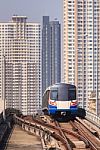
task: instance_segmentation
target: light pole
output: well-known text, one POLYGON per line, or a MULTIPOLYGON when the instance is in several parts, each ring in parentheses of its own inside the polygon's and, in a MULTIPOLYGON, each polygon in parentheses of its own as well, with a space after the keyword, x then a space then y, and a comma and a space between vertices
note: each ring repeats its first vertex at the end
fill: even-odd
POLYGON ((86 110, 88 110, 88 35, 85 35, 86 43, 86 110))
POLYGON ((97 37, 97 51, 96 55, 97 59, 96 62, 96 114, 98 117, 98 59, 99 45, 99 39, 97 37))
POLYGON ((3 73, 2 78, 3 80, 2 79, 3 85, 3 103, 4 101, 3 110, 3 116, 4 122, 6 120, 5 111, 5 56, 4 54, 2 59, 3 61, 2 68, 3 66, 3 73))

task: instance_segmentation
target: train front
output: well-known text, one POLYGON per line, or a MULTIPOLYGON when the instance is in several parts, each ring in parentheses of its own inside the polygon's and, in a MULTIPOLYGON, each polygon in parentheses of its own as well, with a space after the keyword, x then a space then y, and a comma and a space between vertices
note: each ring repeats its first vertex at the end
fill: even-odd
POLYGON ((53 86, 50 91, 49 95, 48 108, 49 114, 54 116, 57 117, 67 116, 67 117, 71 116, 75 116, 77 115, 77 111, 78 107, 77 109, 78 101, 76 99, 76 87, 74 85, 66 84, 61 84, 57 86, 53 86))

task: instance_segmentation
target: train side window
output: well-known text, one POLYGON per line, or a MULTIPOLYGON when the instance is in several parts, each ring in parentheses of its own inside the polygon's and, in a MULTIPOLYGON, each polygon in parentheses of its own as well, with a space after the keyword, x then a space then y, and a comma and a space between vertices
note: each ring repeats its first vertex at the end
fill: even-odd
POLYGON ((49 99, 49 91, 46 91, 46 92, 43 97, 45 100, 45 101, 49 99))
POLYGON ((46 94, 46 98, 49 99, 49 92, 51 91, 47 91, 46 94))
POLYGON ((47 107, 49 98, 49 91, 46 91, 46 94, 45 92, 43 96, 42 103, 43 107, 47 107))

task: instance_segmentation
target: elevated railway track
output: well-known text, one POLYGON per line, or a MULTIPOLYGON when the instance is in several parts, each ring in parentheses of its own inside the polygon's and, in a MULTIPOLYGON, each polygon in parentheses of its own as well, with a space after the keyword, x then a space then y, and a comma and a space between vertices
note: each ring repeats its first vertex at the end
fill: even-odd
POLYGON ((14 124, 13 130, 10 135, 9 138, 6 143, 4 150, 34 150, 32 149, 38 150, 42 150, 42 147, 40 138, 36 136, 32 136, 34 135, 27 133, 29 132, 26 132, 19 127, 21 126, 15 125, 14 124))
MULTIPOLYGON (((14 119, 15 125, 13 126, 17 125, 17 128, 20 128, 19 134, 22 135, 22 132, 26 132, 32 136, 36 136, 37 138, 37 142, 41 148, 39 148, 39 150, 43 149, 44 150, 100 150, 100 128, 98 127, 97 127, 90 122, 88 120, 84 119, 83 120, 78 118, 77 119, 73 121, 63 122, 58 122, 53 119, 49 116, 39 116, 35 117, 29 116, 23 117, 19 117, 15 115, 14 114, 14 119)), ((11 125, 9 121, 8 122, 5 126, 4 132, 2 131, 1 143, 2 143, 3 133, 7 133, 6 132, 7 128, 11 128, 11 125)), ((6 146, 6 150, 12 150, 11 141, 10 137, 14 137, 10 135, 10 136, 8 144, 6 146)), ((11 138, 13 139, 12 141, 17 144, 19 138, 18 137, 16 141, 14 141, 14 138, 11 138)), ((29 137, 27 136, 29 135, 25 135, 22 139, 29 137)), ((25 148, 23 149, 27 150, 25 147, 24 142, 24 144, 21 145, 25 148)), ((32 146, 32 142, 30 145, 30 150, 31 150, 32 146)), ((17 133, 15 130, 14 135, 17 135, 17 133)), ((15 129, 16 131, 16 126, 15 129)), ((23 139, 22 142, 23 143, 23 139)))
POLYGON ((91 130, 87 129, 79 120, 75 120, 74 122, 70 121, 69 123, 60 123, 56 122, 51 119, 49 121, 48 117, 46 117, 46 115, 44 120, 42 116, 42 120, 38 118, 26 117, 25 119, 33 124, 33 123, 37 124, 41 126, 41 128, 45 128, 42 130, 46 130, 47 134, 49 134, 49 136, 55 139, 55 144, 53 145, 61 145, 57 148, 61 149, 75 150, 81 149, 94 150, 99 150, 100 148, 100 141, 99 137, 96 137, 92 132, 91 134, 91 130))

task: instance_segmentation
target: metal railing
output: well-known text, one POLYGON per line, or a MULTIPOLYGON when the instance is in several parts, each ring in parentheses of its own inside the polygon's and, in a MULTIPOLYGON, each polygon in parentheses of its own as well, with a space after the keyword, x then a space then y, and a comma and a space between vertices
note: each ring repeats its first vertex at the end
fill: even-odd
POLYGON ((88 111, 86 111, 86 118, 90 120, 91 121, 100 128, 100 116, 96 116, 98 115, 92 113, 88 111))
POLYGON ((52 132, 48 129, 38 124, 30 122, 31 121, 25 120, 23 119, 18 117, 15 115, 14 117, 15 123, 22 127, 22 129, 23 129, 28 132, 32 134, 37 135, 39 137, 40 137, 42 144, 42 146, 43 150, 48 150, 52 148, 52 149, 55 148, 55 150, 60 150, 60 149, 56 143, 56 142, 52 135, 54 133, 52 132))

